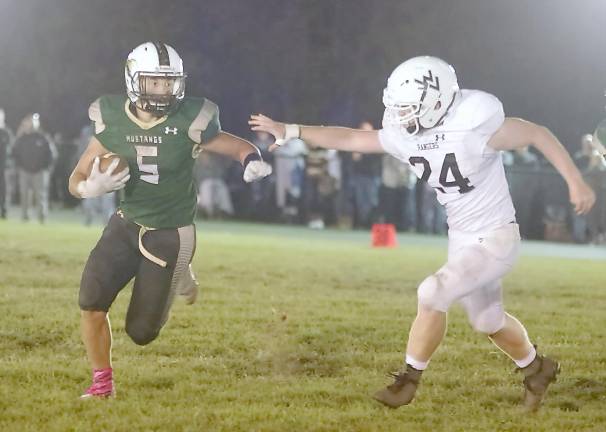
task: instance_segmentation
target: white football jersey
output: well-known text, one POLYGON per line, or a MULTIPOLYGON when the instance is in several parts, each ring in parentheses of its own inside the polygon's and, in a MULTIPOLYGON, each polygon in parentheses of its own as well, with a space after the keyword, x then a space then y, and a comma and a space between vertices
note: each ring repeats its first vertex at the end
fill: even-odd
POLYGON ((501 158, 500 152, 487 146, 488 141, 504 122, 504 114, 501 102, 493 95, 477 90, 462 90, 456 99, 442 123, 437 126, 414 135, 410 135, 402 131, 399 126, 388 126, 379 131, 379 139, 385 151, 403 162, 409 163, 415 174, 435 189, 438 200, 446 208, 449 230, 472 232, 494 229, 515 220, 515 214, 501 158))

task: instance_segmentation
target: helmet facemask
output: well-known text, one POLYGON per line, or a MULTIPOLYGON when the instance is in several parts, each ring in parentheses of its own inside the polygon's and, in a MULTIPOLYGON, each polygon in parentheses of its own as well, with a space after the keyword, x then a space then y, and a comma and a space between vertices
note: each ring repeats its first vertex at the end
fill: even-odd
POLYGON ((390 99, 389 95, 385 93, 383 100, 385 107, 383 119, 382 123, 384 127, 389 126, 397 126, 404 130, 411 135, 415 135, 422 129, 419 120, 427 111, 427 108, 421 103, 409 102, 411 103, 398 103, 390 99))
POLYGON ((183 98, 185 93, 185 81, 186 75, 172 72, 173 71, 161 72, 148 72, 138 71, 128 77, 131 79, 131 100, 135 98, 137 106, 144 111, 149 112, 157 116, 163 116, 168 114, 176 109, 183 98), (156 90, 150 84, 158 79, 162 82, 166 80, 172 80, 170 92, 163 92, 162 89, 156 90))

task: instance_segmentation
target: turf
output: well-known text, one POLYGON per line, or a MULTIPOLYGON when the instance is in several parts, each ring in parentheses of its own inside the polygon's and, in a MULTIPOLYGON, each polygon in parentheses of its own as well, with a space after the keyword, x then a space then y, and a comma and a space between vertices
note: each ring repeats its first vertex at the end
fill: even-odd
POLYGON ((304 229, 247 224, 201 223, 194 266, 204 290, 196 306, 187 306, 177 298, 169 321, 158 339, 144 348, 133 344, 124 331, 124 319, 131 286, 124 289, 111 311, 117 398, 109 400, 79 401, 78 396, 89 383, 90 373, 79 337, 78 288, 82 267, 102 228, 52 222, 44 226, 1 221, 0 230, 0 431, 170 430, 291 431, 513 431, 606 430, 606 303, 604 250, 530 243, 513 273, 505 281, 505 299, 508 310, 524 322, 540 350, 561 359, 563 371, 540 412, 529 416, 520 409, 522 386, 513 364, 483 337, 473 332, 458 308, 450 313, 448 335, 433 359, 414 403, 395 411, 375 403, 369 395, 389 382, 386 372, 400 368, 409 326, 416 312, 416 284, 442 264, 446 255, 444 238, 402 235, 398 249, 385 250, 369 248, 368 234, 333 231, 311 232, 304 229))

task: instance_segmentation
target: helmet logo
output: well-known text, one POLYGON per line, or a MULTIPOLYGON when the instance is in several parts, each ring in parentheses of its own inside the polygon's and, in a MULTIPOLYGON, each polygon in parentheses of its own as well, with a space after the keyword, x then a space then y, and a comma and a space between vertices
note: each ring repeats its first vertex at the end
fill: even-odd
POLYGON ((424 101, 428 88, 434 89, 438 91, 440 90, 439 80, 438 76, 434 77, 431 70, 428 70, 428 75, 423 75, 422 80, 415 79, 416 83, 420 84, 419 90, 423 90, 420 100, 424 101))
POLYGON ((167 126, 165 128, 165 134, 168 135, 170 133, 177 136, 178 128, 174 127, 175 128, 171 128, 167 126))
POLYGON ((424 75, 422 76, 422 80, 415 79, 415 82, 421 85, 422 86, 418 88, 420 89, 426 89, 429 87, 439 91, 440 90, 439 79, 436 75, 435 79, 434 77, 431 70, 428 70, 428 75, 424 75))

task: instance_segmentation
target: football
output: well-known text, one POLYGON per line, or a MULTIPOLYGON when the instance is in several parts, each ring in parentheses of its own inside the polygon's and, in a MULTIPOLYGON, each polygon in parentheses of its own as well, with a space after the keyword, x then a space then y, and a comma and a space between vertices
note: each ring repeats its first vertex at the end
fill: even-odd
MULTIPOLYGON (((107 153, 100 156, 99 167, 99 172, 105 172, 109 166, 116 158, 119 159, 118 166, 114 169, 113 173, 116 174, 122 171, 129 166, 125 159, 114 153, 107 153)), ((92 170, 93 161, 90 165, 88 171, 89 177, 92 170)))

